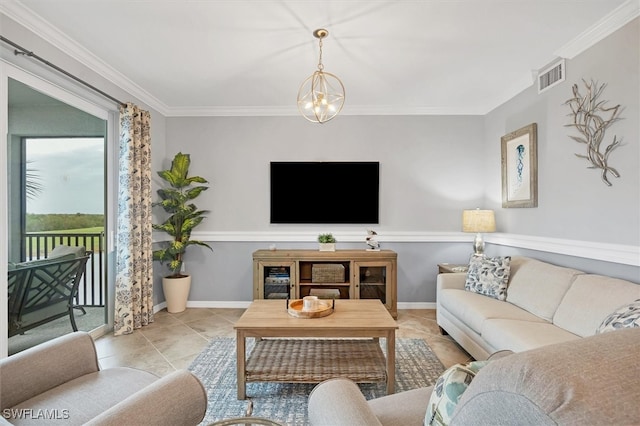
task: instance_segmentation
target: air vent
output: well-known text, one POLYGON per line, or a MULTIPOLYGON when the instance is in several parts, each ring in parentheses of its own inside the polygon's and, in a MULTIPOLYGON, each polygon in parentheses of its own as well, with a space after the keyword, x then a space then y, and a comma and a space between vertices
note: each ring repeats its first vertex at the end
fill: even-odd
POLYGON ((538 93, 541 93, 562 82, 565 80, 565 59, 560 60, 549 67, 539 72, 538 77, 538 93))

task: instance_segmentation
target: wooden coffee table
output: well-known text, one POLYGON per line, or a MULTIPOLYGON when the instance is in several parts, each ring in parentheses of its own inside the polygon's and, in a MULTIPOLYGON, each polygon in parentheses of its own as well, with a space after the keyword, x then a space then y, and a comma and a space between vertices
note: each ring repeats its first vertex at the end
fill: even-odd
POLYGON ((353 300, 341 299, 335 301, 335 311, 330 315, 320 318, 295 318, 287 312, 285 300, 255 300, 234 325, 237 335, 237 373, 238 399, 246 399, 246 382, 259 381, 316 383, 334 377, 346 377, 358 382, 371 382, 386 381, 388 395, 394 393, 395 375, 395 331, 399 327, 380 300, 353 300), (256 343, 248 359, 246 357, 246 341, 248 337, 256 338, 256 343), (378 338, 386 338, 387 359, 382 353, 378 338), (314 338, 310 339, 293 339, 289 338, 314 338))

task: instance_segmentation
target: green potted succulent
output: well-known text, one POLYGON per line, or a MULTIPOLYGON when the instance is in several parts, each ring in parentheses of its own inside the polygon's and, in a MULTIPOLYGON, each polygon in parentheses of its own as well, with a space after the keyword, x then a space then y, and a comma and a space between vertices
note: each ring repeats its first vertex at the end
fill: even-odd
POLYGON ((319 251, 335 251, 335 245, 336 241, 332 234, 330 233, 326 233, 322 234, 319 234, 318 237, 319 247, 319 251))
POLYGON ((158 175, 169 185, 156 191, 162 200, 152 205, 161 207, 170 215, 161 223, 152 225, 153 229, 165 232, 172 237, 171 241, 162 244, 161 248, 153 251, 153 259, 167 265, 172 274, 163 278, 163 289, 167 303, 167 311, 172 312, 180 312, 185 309, 191 283, 191 275, 181 273, 186 249, 193 244, 213 249, 204 242, 191 239, 191 231, 201 223, 208 211, 198 209, 191 201, 198 197, 202 191, 207 190, 208 186, 196 185, 209 183, 202 176, 188 176, 190 161, 190 156, 179 152, 173 159, 169 170, 158 171, 158 175))

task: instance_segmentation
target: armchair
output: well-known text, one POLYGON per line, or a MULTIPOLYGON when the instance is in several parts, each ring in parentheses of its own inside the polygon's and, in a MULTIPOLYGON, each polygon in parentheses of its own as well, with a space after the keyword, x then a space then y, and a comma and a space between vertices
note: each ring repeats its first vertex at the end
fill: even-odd
POLYGON ((93 425, 196 425, 203 419, 207 405, 206 393, 200 381, 188 371, 178 371, 161 378, 145 371, 122 367, 100 370, 93 340, 89 334, 79 331, 58 338, 11 356, 0 361, 0 423, 20 425, 58 423, 68 425, 88 424, 93 425))

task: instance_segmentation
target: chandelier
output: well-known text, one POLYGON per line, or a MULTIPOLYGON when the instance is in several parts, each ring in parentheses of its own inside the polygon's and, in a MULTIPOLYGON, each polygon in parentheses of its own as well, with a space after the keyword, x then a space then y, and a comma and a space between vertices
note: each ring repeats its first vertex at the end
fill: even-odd
POLYGON ((330 33, 325 29, 318 29, 313 32, 314 36, 319 39, 319 60, 317 70, 303 82, 298 92, 297 101, 298 107, 303 116, 308 120, 315 123, 323 123, 328 121, 338 115, 344 105, 345 95, 344 86, 338 77, 333 74, 323 71, 322 56, 323 39, 330 33))

